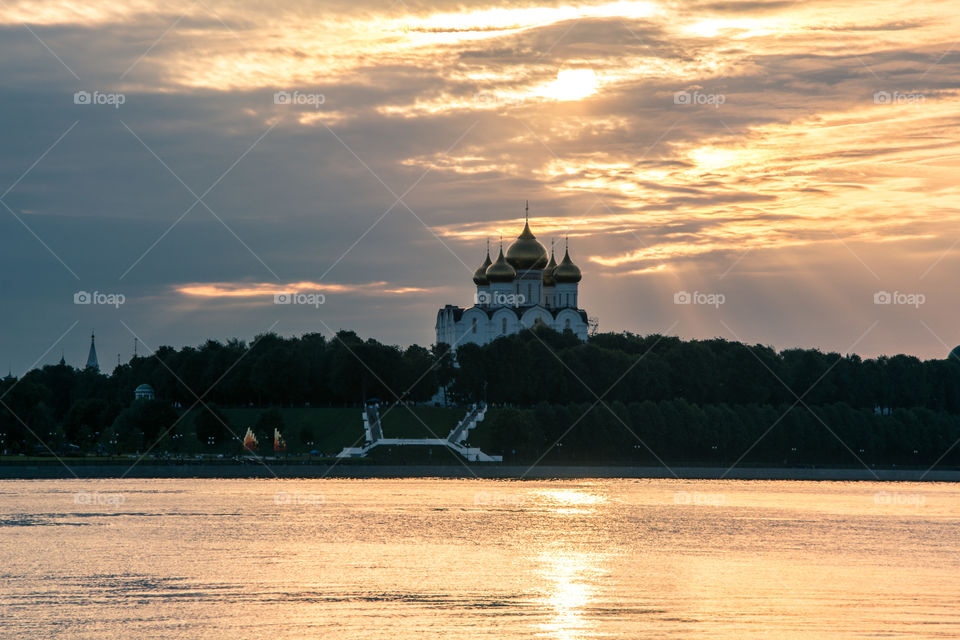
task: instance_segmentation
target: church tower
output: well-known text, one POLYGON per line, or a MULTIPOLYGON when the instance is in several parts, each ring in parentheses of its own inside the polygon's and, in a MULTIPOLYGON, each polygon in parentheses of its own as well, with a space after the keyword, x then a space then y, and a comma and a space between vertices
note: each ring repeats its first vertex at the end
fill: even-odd
POLYGON ((509 247, 506 254, 506 260, 516 271, 516 276, 513 287, 520 306, 528 306, 541 305, 543 301, 543 271, 548 265, 547 253, 545 247, 538 241, 530 229, 529 222, 529 207, 528 202, 525 206, 525 222, 523 230, 516 240, 509 247))
POLYGON ((100 371, 95 344, 95 335, 92 331, 91 336, 91 341, 90 348, 86 365, 86 370, 92 370, 98 373, 100 371))
POLYGON ((553 278, 555 282, 555 291, 554 300, 556 308, 578 308, 578 284, 582 278, 582 273, 578 266, 573 263, 569 255, 569 241, 567 238, 564 258, 555 268, 553 272, 553 278))
POLYGON ((448 304, 437 312, 436 341, 457 347, 464 343, 486 344, 502 336, 514 334, 541 324, 560 332, 570 331, 581 340, 587 341, 591 324, 585 310, 580 308, 578 295, 582 272, 570 257, 569 240, 565 244, 563 258, 558 264, 552 244, 549 254, 530 229, 529 208, 526 204, 522 232, 504 252, 502 237, 497 259, 492 261, 488 242, 485 260, 472 274, 476 292, 473 306, 466 308, 448 304))

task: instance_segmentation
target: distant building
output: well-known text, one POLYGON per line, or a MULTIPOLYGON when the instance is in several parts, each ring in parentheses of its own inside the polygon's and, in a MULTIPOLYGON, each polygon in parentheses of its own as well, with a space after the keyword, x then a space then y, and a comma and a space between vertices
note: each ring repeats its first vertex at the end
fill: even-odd
POLYGON ((447 305, 438 311, 436 325, 436 340, 454 346, 466 343, 486 344, 503 335, 514 334, 540 323, 560 332, 569 330, 582 340, 587 340, 590 323, 586 312, 578 307, 578 286, 582 276, 581 271, 569 256, 569 245, 565 249, 564 258, 557 264, 552 249, 548 258, 547 250, 531 233, 528 217, 523 230, 504 255, 502 243, 497 261, 491 260, 488 246, 486 259, 473 275, 473 281, 476 286, 475 304, 469 308, 447 305))
POLYGON ((95 346, 95 336, 92 331, 90 349, 88 355, 88 359, 85 368, 99 373, 100 369, 95 346))
POLYGON ((135 390, 135 400, 155 400, 155 393, 154 389, 151 385, 147 384, 140 384, 135 390))

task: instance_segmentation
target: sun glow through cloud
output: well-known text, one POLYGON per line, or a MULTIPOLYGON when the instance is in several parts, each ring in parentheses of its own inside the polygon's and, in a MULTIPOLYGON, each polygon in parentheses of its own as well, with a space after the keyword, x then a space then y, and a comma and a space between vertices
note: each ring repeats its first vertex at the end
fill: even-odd
POLYGON ((591 69, 566 69, 558 72, 556 80, 553 81, 541 88, 537 94, 563 101, 570 100, 578 100, 594 94, 597 90, 598 83, 595 72, 591 69))

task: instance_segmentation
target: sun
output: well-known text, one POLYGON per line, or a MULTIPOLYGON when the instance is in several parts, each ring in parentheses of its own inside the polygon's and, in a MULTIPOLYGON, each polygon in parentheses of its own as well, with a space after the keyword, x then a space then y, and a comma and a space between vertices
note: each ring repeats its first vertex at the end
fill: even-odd
POLYGON ((556 80, 542 86, 539 95, 563 101, 578 100, 596 93, 597 89, 597 78, 593 69, 565 69, 558 72, 556 80))

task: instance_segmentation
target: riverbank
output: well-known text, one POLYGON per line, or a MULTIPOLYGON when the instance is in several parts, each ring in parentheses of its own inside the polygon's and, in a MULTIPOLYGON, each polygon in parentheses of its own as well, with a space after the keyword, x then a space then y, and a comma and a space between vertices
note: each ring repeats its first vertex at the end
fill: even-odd
POLYGON ((580 466, 471 465, 384 465, 360 464, 271 464, 267 466, 257 463, 235 464, 142 464, 131 466, 124 464, 79 465, 68 468, 62 465, 38 464, 0 464, 0 479, 143 478, 416 478, 424 477, 504 479, 599 478, 650 478, 776 480, 848 481, 905 481, 960 482, 960 470, 891 469, 819 468, 756 468, 692 467, 580 466))

